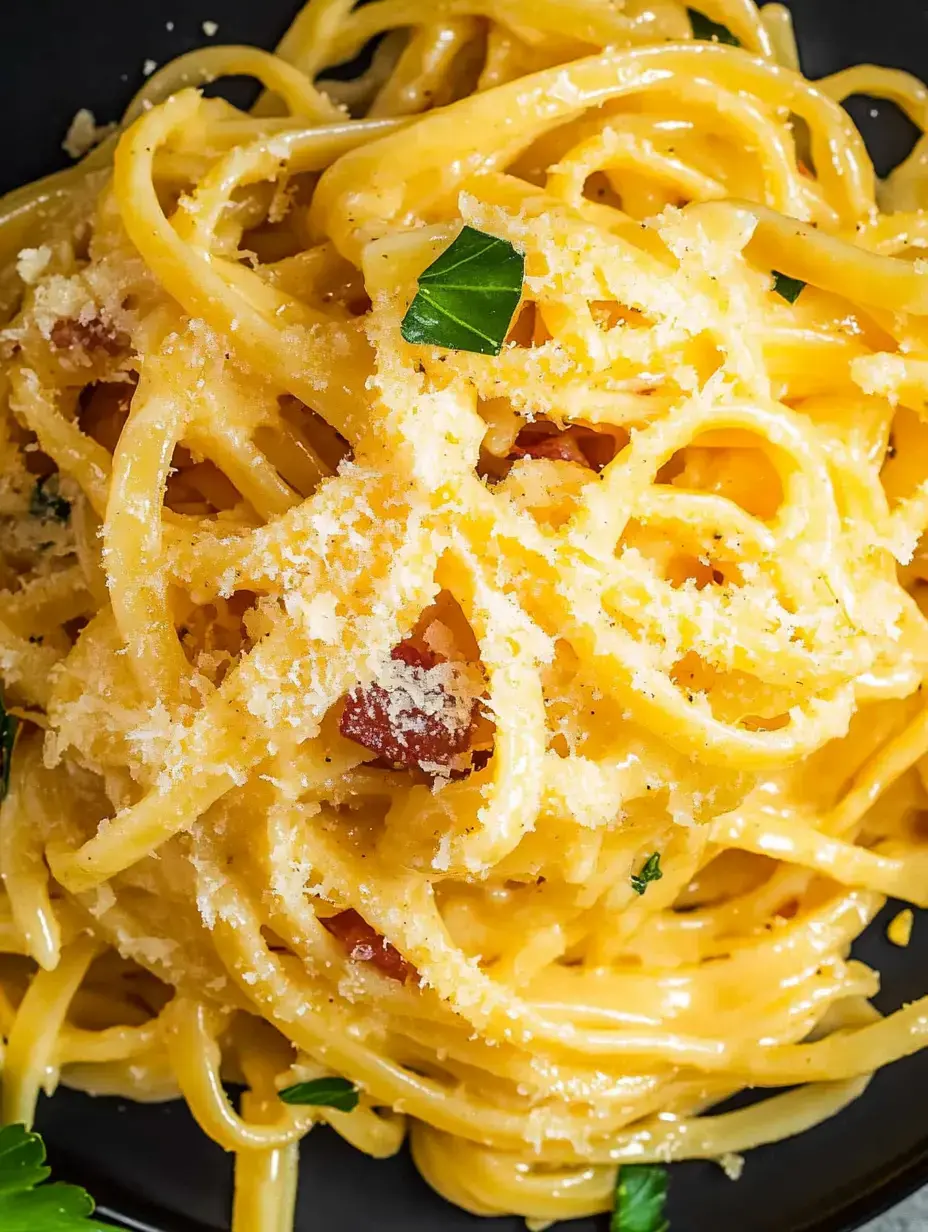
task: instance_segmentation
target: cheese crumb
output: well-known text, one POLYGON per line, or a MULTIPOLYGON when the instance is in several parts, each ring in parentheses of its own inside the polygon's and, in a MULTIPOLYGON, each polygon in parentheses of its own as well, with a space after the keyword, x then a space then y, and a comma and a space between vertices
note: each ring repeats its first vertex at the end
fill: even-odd
POLYGON ((744 1166, 744 1156, 736 1153, 728 1152, 719 1157, 716 1161, 725 1173, 729 1180, 734 1181, 739 1180, 742 1174, 744 1166))
POLYGON ((94 113, 86 108, 81 108, 75 113, 61 146, 72 159, 79 159, 108 135, 115 130, 116 124, 97 125, 94 113))
POLYGON ((886 931, 887 938, 893 944, 901 948, 906 948, 910 943, 914 921, 914 914, 911 908, 906 908, 898 913, 889 924, 886 931))
POLYGON ((214 37, 218 31, 218 23, 211 20, 205 20, 202 24, 202 32, 208 37, 214 37))
POLYGON ((36 248, 24 248, 19 252, 16 265, 17 272, 24 283, 28 285, 34 284, 46 269, 52 257, 52 250, 47 244, 36 248))
POLYGON ((158 66, 156 61, 149 58, 144 61, 142 68, 143 76, 148 77, 152 75, 158 66))

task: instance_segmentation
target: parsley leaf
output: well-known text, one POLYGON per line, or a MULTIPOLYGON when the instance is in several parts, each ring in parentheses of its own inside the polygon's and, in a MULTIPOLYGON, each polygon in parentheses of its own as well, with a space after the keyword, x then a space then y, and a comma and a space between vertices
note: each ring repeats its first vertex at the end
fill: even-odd
POLYGON ((33 1187, 50 1177, 51 1170, 44 1162, 46 1153, 40 1136, 27 1132, 22 1124, 8 1126, 0 1132, 0 1196, 13 1190, 33 1187))
POLYGON ((630 878, 631 885, 635 892, 640 895, 644 894, 649 883, 662 879, 663 873, 660 867, 661 856, 659 852, 654 852, 647 859, 638 874, 632 874, 630 878))
MULTIPOLYGON (((0 692, 0 803, 4 800, 8 792, 13 750, 19 725, 18 719, 7 712, 4 706, 2 692, 0 692)), ((0 1167, 2 1167, 2 1156, 0 1156, 0 1167)), ((2 1134, 0 1134, 0 1143, 2 1143, 2 1134)))
POLYGON ((94 1209, 94 1201, 82 1188, 64 1183, 43 1184, 50 1174, 44 1144, 40 1136, 17 1124, 0 1129, 0 1227, 5 1232, 112 1232, 109 1226, 90 1219, 94 1209))
POLYGON ((359 1092, 357 1086, 348 1080, 340 1077, 324 1077, 298 1083, 283 1089, 279 1092, 280 1100, 291 1105, 313 1105, 330 1107, 343 1112, 351 1112, 357 1107, 359 1100, 359 1092))
POLYGON ((694 38, 698 40, 716 41, 734 46, 741 46, 740 40, 725 26, 713 21, 697 10, 688 7, 687 12, 691 22, 694 38))
POLYGON ((789 303, 794 304, 801 292, 807 284, 801 280, 792 278, 777 271, 773 271, 774 283, 773 290, 789 303))
POLYGON ((59 478, 56 473, 39 479, 36 483, 30 499, 30 514, 44 521, 55 520, 63 523, 68 521, 71 511, 70 503, 59 493, 59 478))
POLYGON ((664 1214, 668 1188, 668 1176, 666 1167, 658 1165, 624 1165, 619 1168, 617 1177, 614 1208, 609 1232, 669 1232, 670 1225, 664 1214))
POLYGON ((524 274, 524 257, 507 241, 465 226, 455 240, 418 278, 418 291, 402 321, 402 336, 408 342, 495 356, 499 354, 521 297, 524 274))

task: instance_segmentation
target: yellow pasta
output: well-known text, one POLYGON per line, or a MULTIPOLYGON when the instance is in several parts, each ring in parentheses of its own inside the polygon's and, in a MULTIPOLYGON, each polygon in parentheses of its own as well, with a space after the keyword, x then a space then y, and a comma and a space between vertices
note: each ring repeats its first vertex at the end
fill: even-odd
MULTIPOLYGON (((841 101, 852 92, 893 99, 924 130, 925 89, 902 73, 862 66, 814 83, 802 77, 787 10, 744 0, 706 0, 705 14, 736 42, 698 39, 681 0, 373 0, 309 0, 274 54, 237 46, 193 52, 151 78, 117 133, 73 169, 0 201, 0 673, 7 724, 19 726, 0 815, 0 1032, 5 1043, 2 1117, 30 1122, 39 1090, 58 1083, 150 1101, 184 1096, 202 1128, 236 1157, 233 1232, 290 1232, 300 1140, 320 1120, 378 1159, 397 1152, 408 1130, 419 1171, 444 1197, 478 1214, 516 1213, 540 1224, 608 1210, 622 1163, 729 1157, 816 1125, 858 1097, 875 1069, 928 1044, 928 997, 881 1018, 870 1006, 878 976, 848 953, 889 895, 928 907, 928 716, 921 690, 928 671, 928 287, 923 143, 881 184, 841 101), (521 298, 499 355, 406 341, 403 324, 422 274, 468 226, 525 260, 521 298), (336 1076, 357 1087, 358 1107, 288 1106, 281 1089, 336 1076), (264 89, 251 114, 199 93, 201 83, 226 74, 251 74, 264 89), (732 1114, 711 1108, 744 1086, 797 1088, 732 1114), (369 67, 348 82, 330 75, 378 38, 369 67), (223 1092, 226 1077, 247 1084, 239 1113, 223 1092)), ((890 934, 905 944, 911 913, 890 934)))

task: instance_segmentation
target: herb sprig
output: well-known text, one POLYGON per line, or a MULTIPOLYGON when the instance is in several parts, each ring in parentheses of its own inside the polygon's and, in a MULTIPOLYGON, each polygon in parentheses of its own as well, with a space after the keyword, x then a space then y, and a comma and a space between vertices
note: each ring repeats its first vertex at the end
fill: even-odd
POLYGON ((401 333, 407 342, 494 356, 499 354, 521 297, 524 277, 524 257, 507 241, 466 226, 451 245, 419 276, 417 293, 403 319, 401 333))
POLYGON ((773 271, 774 283, 773 290, 789 303, 793 305, 807 284, 801 280, 790 277, 777 271, 773 271))
POLYGON ((112 1227, 92 1219, 95 1204, 89 1194, 80 1187, 63 1183, 45 1184, 52 1170, 45 1164, 46 1152, 42 1138, 19 1123, 0 1129, 0 1227, 5 1232, 113 1232, 112 1227))
POLYGON ((63 523, 68 521, 71 511, 70 502, 61 495, 59 489, 59 479, 57 473, 40 478, 37 482, 30 497, 30 514, 44 521, 53 520, 63 523))
POLYGON ((633 889, 638 895, 643 895, 649 883, 662 879, 663 873, 660 866, 661 856, 659 852, 654 852, 646 860, 639 873, 630 875, 630 882, 633 889))
POLYGON ((660 1165, 635 1165, 621 1165, 617 1176, 614 1207, 610 1228, 612 1232, 669 1232, 670 1225, 665 1213, 669 1181, 667 1169, 660 1165))
POLYGON ((347 1079, 335 1076, 328 1076, 313 1080, 297 1083, 281 1090, 278 1097, 285 1103, 291 1105, 310 1105, 330 1107, 343 1112, 352 1112, 357 1106, 360 1098, 358 1087, 347 1079))

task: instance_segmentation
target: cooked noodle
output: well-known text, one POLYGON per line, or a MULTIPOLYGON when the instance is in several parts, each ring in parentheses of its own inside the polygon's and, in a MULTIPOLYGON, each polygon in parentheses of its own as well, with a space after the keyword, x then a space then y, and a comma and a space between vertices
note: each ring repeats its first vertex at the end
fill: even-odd
POLYGON ((812 84, 801 75, 786 10, 737 0, 705 0, 742 46, 697 40, 678 0, 310 0, 277 51, 208 47, 153 75, 117 133, 73 169, 15 193, 1 203, 0 662, 6 709, 21 720, 0 827, 0 1030, 6 1042, 2 1118, 30 1122, 39 1090, 66 1085, 145 1101, 184 1097, 204 1131, 236 1157, 235 1232, 290 1232, 299 1140, 320 1120, 377 1158, 397 1152, 408 1129, 420 1172, 445 1197, 478 1214, 518 1213, 543 1224, 609 1208, 617 1163, 724 1157, 814 1126, 858 1096, 874 1069, 928 1044, 928 997, 881 1019, 868 1005, 879 979, 848 950, 889 896, 928 905, 925 811, 928 524, 928 214, 925 142, 882 184, 841 101, 852 92, 894 100, 924 131, 928 98, 906 74, 864 66, 812 84), (464 224, 508 241, 526 258, 523 301, 499 357, 406 343, 399 330, 419 277, 464 224), (278 1089, 330 1073, 359 1084, 356 1111, 285 1105, 278 1089), (228 73, 254 76, 266 91, 249 114, 197 89, 228 73), (735 1113, 709 1111, 740 1088, 800 1086, 735 1113), (345 82, 329 73, 383 34, 368 69, 345 82), (403 713, 425 742, 402 769, 403 713), (807 284, 792 304, 774 288, 774 274, 807 284), (425 747, 455 723, 446 757, 425 747), (247 1084, 238 1112, 221 1083, 247 1084), (662 878, 636 886, 652 857, 662 878))

